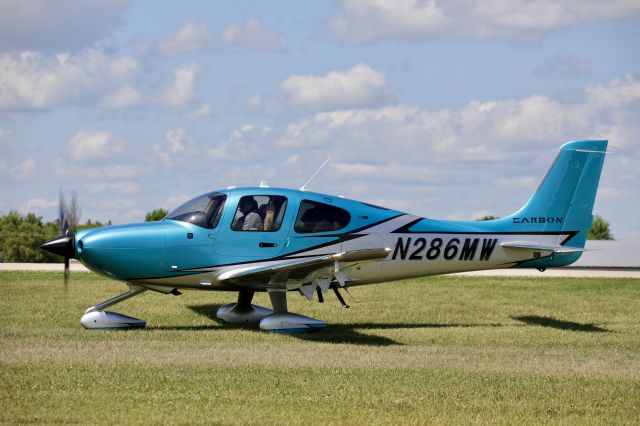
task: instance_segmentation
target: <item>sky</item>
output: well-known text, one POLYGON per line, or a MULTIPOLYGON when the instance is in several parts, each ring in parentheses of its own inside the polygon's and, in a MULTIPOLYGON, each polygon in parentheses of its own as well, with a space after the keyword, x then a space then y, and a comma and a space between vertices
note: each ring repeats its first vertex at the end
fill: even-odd
POLYGON ((640 238, 640 31, 640 4, 637 0, 443 1, 428 0, 246 1, 0 0, 0 214, 33 212, 47 220, 56 219, 59 190, 77 191, 83 221, 141 222, 148 211, 158 208, 172 209, 198 194, 230 186, 256 186, 265 179, 271 186, 299 188, 328 157, 333 158, 307 189, 373 203, 430 218, 472 220, 484 215, 507 216, 527 201, 563 142, 588 138, 609 139, 613 151, 606 159, 594 211, 609 221, 615 238, 640 238))

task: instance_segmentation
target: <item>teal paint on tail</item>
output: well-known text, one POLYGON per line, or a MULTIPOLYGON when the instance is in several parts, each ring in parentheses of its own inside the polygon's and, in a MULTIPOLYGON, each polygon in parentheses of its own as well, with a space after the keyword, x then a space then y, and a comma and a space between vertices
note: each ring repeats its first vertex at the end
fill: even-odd
POLYGON ((546 231, 576 231, 580 232, 572 240, 571 245, 577 247, 584 247, 584 242, 592 221, 592 211, 608 141, 576 141, 567 143, 562 146, 555 160, 544 177, 537 190, 520 210, 507 218, 517 230, 546 231))
MULTIPOLYGON (((541 232, 560 233, 555 244, 579 248, 584 248, 586 237, 593 220, 593 207, 608 143, 606 140, 581 140, 566 143, 562 145, 556 157, 535 192, 524 206, 514 214, 499 219, 469 224, 484 232, 512 232, 535 233, 541 232)), ((581 252, 575 253, 557 253, 551 256, 523 263, 517 267, 532 267, 541 268, 563 266, 573 263, 580 257, 581 252)))
MULTIPOLYGON (((593 207, 603 164, 608 142, 604 140, 585 140, 570 142, 562 145, 558 154, 536 191, 525 205, 518 212, 501 220, 508 223, 510 231, 545 232, 563 232, 570 233, 571 237, 563 236, 559 237, 558 244, 565 244, 572 247, 583 248, 593 219, 593 207)), ((534 264, 529 262, 522 267, 541 266, 563 266, 574 262, 579 258, 581 253, 568 253, 566 254, 556 254, 550 258, 542 259, 534 264)))

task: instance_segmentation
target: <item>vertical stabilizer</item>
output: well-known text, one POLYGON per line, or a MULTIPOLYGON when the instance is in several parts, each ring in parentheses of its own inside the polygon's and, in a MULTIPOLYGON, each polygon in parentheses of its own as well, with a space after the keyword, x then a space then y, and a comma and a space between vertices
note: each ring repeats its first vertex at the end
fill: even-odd
POLYGON ((583 247, 593 219, 592 211, 608 142, 604 140, 585 140, 565 143, 560 149, 559 153, 544 177, 536 191, 522 209, 507 218, 518 230, 527 231, 565 231, 573 234, 569 245, 576 247, 583 247))

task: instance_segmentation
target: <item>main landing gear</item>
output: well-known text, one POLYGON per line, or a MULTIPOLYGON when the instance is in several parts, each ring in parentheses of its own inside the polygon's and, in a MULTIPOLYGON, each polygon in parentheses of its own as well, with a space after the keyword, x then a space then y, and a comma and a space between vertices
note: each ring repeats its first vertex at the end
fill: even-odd
POLYGON ((217 312, 217 317, 221 320, 227 323, 237 325, 252 325, 259 324, 260 328, 266 331, 277 333, 290 334, 296 334, 307 333, 326 328, 326 322, 301 315, 288 312, 286 299, 287 291, 284 289, 269 289, 268 293, 274 310, 251 304, 254 293, 253 291, 244 291, 239 293, 238 302, 225 305, 219 308, 217 312))

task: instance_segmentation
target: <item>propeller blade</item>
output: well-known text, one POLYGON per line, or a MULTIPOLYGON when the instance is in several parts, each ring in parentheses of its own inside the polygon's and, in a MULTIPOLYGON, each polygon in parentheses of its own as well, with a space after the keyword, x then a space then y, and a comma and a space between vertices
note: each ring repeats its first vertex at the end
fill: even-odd
POLYGON ((73 234, 68 235, 62 235, 42 244, 40 247, 45 250, 64 257, 64 277, 65 289, 67 289, 68 279, 70 271, 69 267, 70 259, 74 257, 75 253, 75 239, 73 234))
POLYGON ((68 209, 64 195, 63 191, 60 189, 59 198, 59 225, 60 231, 62 235, 67 235, 69 230, 68 217, 68 209))
POLYGON ((64 282, 65 292, 68 291, 68 283, 70 271, 69 267, 70 259, 68 256, 65 256, 64 263, 64 282))

